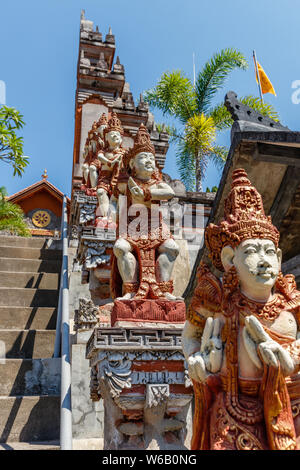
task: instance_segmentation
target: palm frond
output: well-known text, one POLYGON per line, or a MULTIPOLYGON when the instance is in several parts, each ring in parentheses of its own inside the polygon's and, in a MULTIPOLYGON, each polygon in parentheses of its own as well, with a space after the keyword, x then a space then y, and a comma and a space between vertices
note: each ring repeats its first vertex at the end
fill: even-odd
POLYGON ((181 179, 185 185, 187 190, 193 191, 195 186, 196 171, 195 164, 195 159, 188 146, 186 141, 182 139, 178 144, 176 152, 176 162, 179 174, 181 179))
POLYGON ((242 102, 242 103, 261 113, 261 114, 270 118, 277 122, 279 122, 279 116, 277 112, 274 107, 270 104, 265 102, 262 103, 260 98, 250 95, 238 99, 242 102))
POLYGON ((210 150, 214 141, 216 137, 216 129, 214 121, 211 117, 206 117, 203 113, 199 115, 195 115, 188 120, 185 129, 185 139, 188 144, 190 151, 196 155, 200 152, 205 153, 210 150))
POLYGON ((150 106, 155 107, 161 110, 163 114, 177 117, 183 124, 193 115, 196 110, 196 103, 194 90, 191 81, 184 75, 182 71, 178 70, 179 71, 165 72, 160 79, 156 87, 145 92, 144 97, 145 101, 149 103, 150 106))
POLYGON ((214 145, 211 152, 208 155, 209 158, 213 163, 219 172, 223 171, 224 166, 228 155, 228 150, 226 147, 222 146, 214 145))
POLYGON ((219 89, 223 86, 226 79, 231 71, 236 68, 246 69, 248 65, 247 61, 242 53, 232 48, 222 49, 219 53, 215 53, 211 59, 207 62, 202 70, 198 75, 195 88, 197 97, 197 109, 200 114, 202 112, 207 113, 212 99, 219 89))
POLYGON ((165 124, 156 123, 156 128, 159 134, 164 132, 168 134, 169 136, 169 142, 172 143, 176 142, 179 140, 183 139, 183 137, 179 131, 175 128, 175 126, 168 125, 164 123, 165 124))

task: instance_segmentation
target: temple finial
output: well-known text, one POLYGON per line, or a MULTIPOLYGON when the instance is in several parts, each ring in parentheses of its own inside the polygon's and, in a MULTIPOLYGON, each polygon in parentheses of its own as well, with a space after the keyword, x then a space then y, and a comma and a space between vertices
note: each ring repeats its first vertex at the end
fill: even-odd
POLYGON ((44 180, 46 180, 48 178, 47 169, 44 169, 44 173, 41 175, 44 180))

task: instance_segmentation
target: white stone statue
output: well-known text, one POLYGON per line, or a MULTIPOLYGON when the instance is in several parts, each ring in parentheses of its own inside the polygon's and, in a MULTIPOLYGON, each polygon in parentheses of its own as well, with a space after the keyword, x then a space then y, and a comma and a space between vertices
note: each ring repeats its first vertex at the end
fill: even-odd
POLYGON ((113 189, 117 181, 119 172, 122 165, 122 160, 126 150, 122 148, 122 136, 124 132, 120 121, 115 113, 112 113, 111 119, 109 121, 107 126, 104 130, 104 134, 105 144, 104 148, 99 151, 98 156, 98 161, 101 162, 101 168, 99 172, 97 187, 97 195, 99 203, 98 214, 101 217, 107 219, 109 208, 109 201, 113 191, 113 189))
MULTIPOLYGON (((170 300, 178 299, 172 294, 173 287, 171 277, 174 264, 179 252, 178 246, 164 223, 159 219, 156 233, 151 233, 151 206, 163 200, 168 200, 174 197, 174 192, 168 184, 162 181, 162 177, 156 166, 155 151, 145 126, 141 125, 135 139, 134 146, 127 158, 127 168, 130 175, 127 184, 118 184, 118 194, 127 195, 128 207, 143 206, 146 210, 146 227, 143 234, 136 238, 129 233, 126 237, 121 234, 114 246, 114 254, 117 260, 117 266, 123 282, 123 295, 121 299, 144 298, 151 294, 152 298, 164 298, 170 300), (158 256, 154 255, 157 251, 158 256), (144 253, 148 250, 147 255, 144 253), (147 259, 147 263, 143 260, 147 259)), ((130 223, 130 214, 127 222, 130 223)))

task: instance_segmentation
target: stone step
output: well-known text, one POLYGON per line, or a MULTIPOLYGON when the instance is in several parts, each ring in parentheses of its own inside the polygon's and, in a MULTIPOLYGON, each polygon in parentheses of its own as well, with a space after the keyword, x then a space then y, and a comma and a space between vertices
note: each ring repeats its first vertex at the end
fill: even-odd
POLYGON ((28 259, 57 260, 61 260, 62 254, 61 250, 33 248, 23 247, 0 246, 0 258, 7 258, 28 259))
POLYGON ((0 358, 20 358, 24 359, 37 358, 50 358, 53 356, 55 337, 56 330, 0 330, 0 358))
POLYGON ((0 287, 0 306, 32 307, 57 307, 58 299, 58 290, 52 289, 43 289, 21 288, 12 288, 0 287))
POLYGON ((53 307, 17 307, 12 306, 8 307, 0 307, 0 329, 15 329, 19 330, 23 329, 28 330, 32 329, 41 330, 52 330, 56 328, 57 309, 53 307))
POLYGON ((53 239, 48 239, 44 237, 28 237, 10 236, 6 236, 0 235, 0 246, 10 246, 21 247, 40 248, 45 248, 49 245, 52 245, 54 242, 57 246, 57 243, 60 241, 53 239))
POLYGON ((61 362, 60 358, 49 358, 47 359, 8 359, 0 360, 0 396, 18 396, 22 395, 26 396, 43 395, 60 395, 60 374, 61 362))
POLYGON ((32 451, 33 450, 41 450, 39 451, 47 450, 45 451, 52 450, 60 450, 60 445, 58 439, 57 441, 39 442, 38 441, 34 442, 11 442, 11 441, 0 443, 0 450, 20 450, 24 451, 28 450, 32 451))
POLYGON ((45 289, 59 289, 59 273, 39 273, 7 272, 0 272, 0 287, 9 287, 45 289))
POLYGON ((59 438, 60 412, 60 396, 38 396, 26 397, 0 397, 0 442, 12 442, 57 441, 59 438))
POLYGON ((27 259, 5 258, 0 258, 0 271, 21 272, 30 272, 59 273, 61 269, 61 260, 49 260, 27 259))

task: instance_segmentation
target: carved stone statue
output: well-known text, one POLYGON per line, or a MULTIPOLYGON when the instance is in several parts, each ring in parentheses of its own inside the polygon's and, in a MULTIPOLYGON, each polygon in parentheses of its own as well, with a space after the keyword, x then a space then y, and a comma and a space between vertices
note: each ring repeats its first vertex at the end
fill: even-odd
POLYGON ((109 199, 117 182, 124 154, 125 154, 126 150, 122 148, 122 136, 124 133, 121 123, 116 114, 113 112, 107 126, 104 130, 105 147, 98 152, 98 159, 101 164, 101 168, 99 172, 97 188, 97 195, 99 203, 98 213, 101 218, 102 225, 107 223, 107 219, 109 208, 109 199))
POLYGON ((300 293, 297 289, 293 274, 283 276, 280 270, 281 262, 281 251, 278 247, 279 233, 264 212, 261 196, 251 184, 244 169, 233 171, 232 189, 225 202, 224 219, 218 226, 210 224, 206 230, 206 244, 215 267, 224 272, 222 280, 217 279, 203 263, 198 270, 198 283, 189 309, 183 335, 183 348, 193 382, 196 402, 195 408, 192 449, 239 450, 290 450, 300 448, 300 341, 299 336, 300 304, 300 293))
POLYGON ((105 113, 103 113, 99 120, 94 122, 91 130, 89 131, 88 136, 84 150, 84 161, 82 169, 83 173, 83 185, 82 189, 87 190, 88 194, 91 195, 96 191, 98 180, 98 173, 101 167, 101 163, 97 156, 98 152, 102 150, 104 146, 104 131, 107 126, 107 117, 105 113))
MULTIPOLYGON (((170 300, 177 300, 172 294, 173 286, 171 278, 172 270, 179 250, 167 227, 162 220, 161 213, 153 211, 153 207, 163 200, 169 200, 174 196, 174 192, 170 186, 162 180, 162 176, 156 166, 155 151, 146 128, 142 123, 135 138, 134 146, 126 157, 126 168, 129 177, 124 185, 121 181, 115 191, 116 196, 122 194, 127 196, 128 212, 127 226, 128 230, 126 234, 119 232, 119 237, 114 246, 114 254, 117 260, 117 266, 123 282, 123 291, 117 292, 124 299, 144 299, 148 298, 153 299, 163 298, 170 300), (139 233, 130 233, 130 223, 135 217, 138 210, 142 219, 140 224, 142 227, 139 233), (154 212, 157 216, 157 224, 153 226, 154 212), (132 210, 135 206, 136 210, 132 210)), ((116 291, 121 284, 115 281, 114 286, 116 291)))

